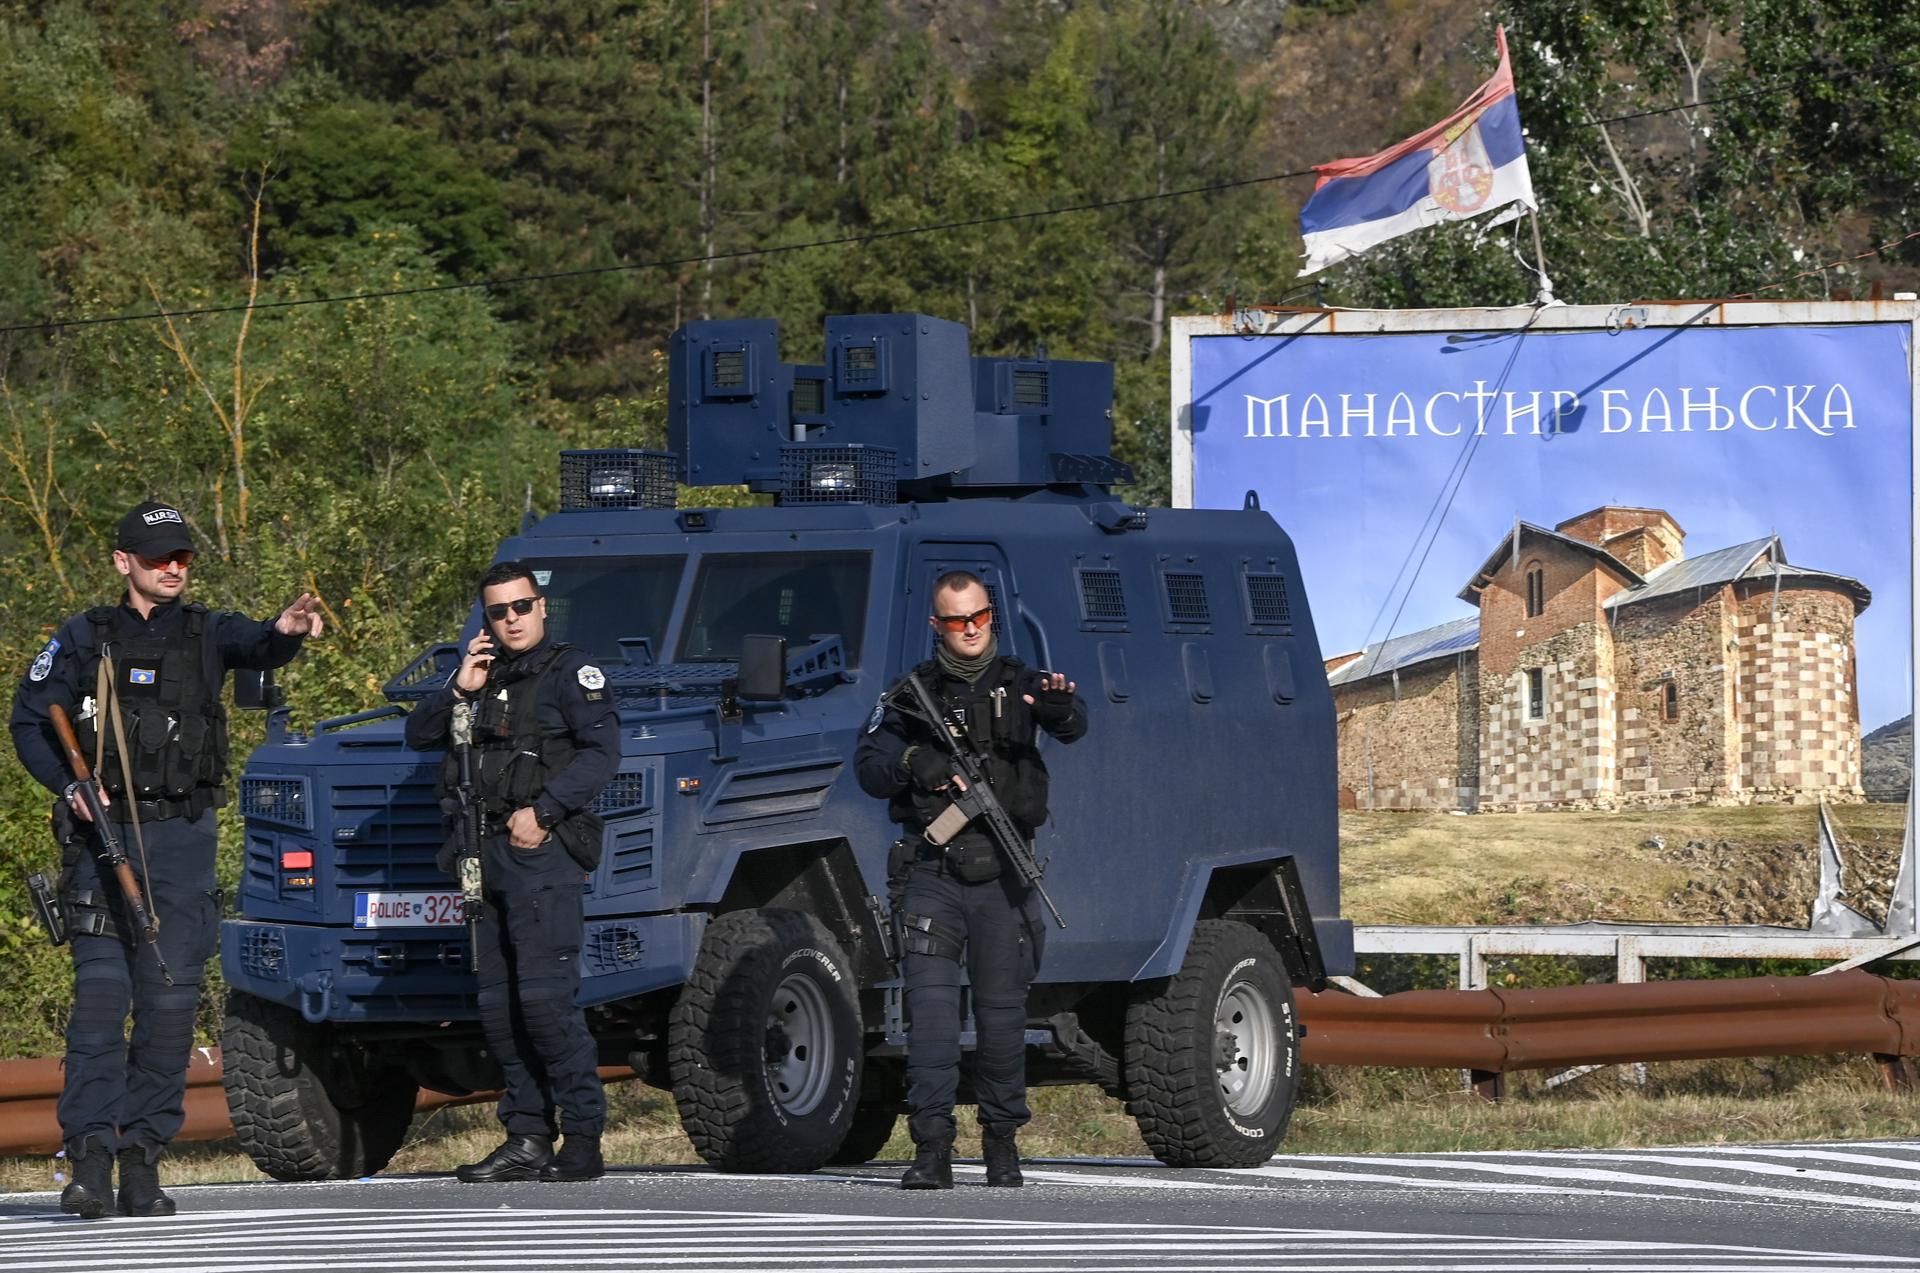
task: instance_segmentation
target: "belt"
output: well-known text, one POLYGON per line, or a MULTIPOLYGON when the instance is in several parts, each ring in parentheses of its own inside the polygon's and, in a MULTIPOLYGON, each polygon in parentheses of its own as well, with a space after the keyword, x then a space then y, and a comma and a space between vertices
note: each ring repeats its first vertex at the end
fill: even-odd
POLYGON ((925 839, 922 832, 910 838, 914 849, 914 861, 932 863, 943 873, 948 871, 948 854, 951 850, 963 848, 986 848, 997 852, 990 840, 983 838, 978 839, 957 837, 944 845, 935 845, 925 839))
POLYGON ((142 821, 157 821, 176 818, 195 818, 210 808, 224 807, 227 801, 224 788, 199 788, 184 796, 172 798, 142 799, 134 802, 135 810, 142 821))

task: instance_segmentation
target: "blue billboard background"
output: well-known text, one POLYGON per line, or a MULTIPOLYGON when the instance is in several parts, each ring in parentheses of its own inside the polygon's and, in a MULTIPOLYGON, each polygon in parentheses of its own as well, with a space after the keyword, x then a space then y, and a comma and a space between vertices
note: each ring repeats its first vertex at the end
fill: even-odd
POLYGON ((1295 540, 1323 648, 1330 655, 1472 614, 1456 595, 1520 519, 1549 528, 1597 505, 1663 508, 1684 528, 1688 558, 1777 533, 1792 564, 1859 579, 1873 595, 1856 628, 1863 733, 1912 711, 1912 404, 1909 325, 1890 323, 1819 327, 1679 328, 1570 332, 1200 337, 1192 342, 1194 500, 1199 507, 1239 507, 1250 488, 1295 540))

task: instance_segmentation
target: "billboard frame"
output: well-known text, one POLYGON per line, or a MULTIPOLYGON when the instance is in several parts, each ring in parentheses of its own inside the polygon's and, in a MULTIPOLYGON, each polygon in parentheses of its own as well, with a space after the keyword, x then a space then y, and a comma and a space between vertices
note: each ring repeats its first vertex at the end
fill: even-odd
MULTIPOLYGON (((1911 405, 1910 428, 1920 434, 1920 298, 1902 292, 1891 300, 1845 301, 1777 301, 1743 300, 1641 301, 1602 305, 1568 305, 1400 310, 1255 308, 1214 315, 1176 316, 1171 320, 1169 446, 1172 507, 1194 508, 1195 452, 1193 433, 1193 342, 1200 339, 1433 333, 1586 332, 1704 327, 1832 326, 1858 324, 1906 324, 1909 330, 1907 375, 1911 405)), ((1920 858, 1917 853, 1913 799, 1920 762, 1910 772, 1907 827, 1899 875, 1889 907, 1884 934, 1920 936, 1920 858)), ((1909 483, 1911 501, 1909 649, 1910 712, 1920 713, 1920 604, 1920 516, 1920 437, 1914 439, 1909 483)))

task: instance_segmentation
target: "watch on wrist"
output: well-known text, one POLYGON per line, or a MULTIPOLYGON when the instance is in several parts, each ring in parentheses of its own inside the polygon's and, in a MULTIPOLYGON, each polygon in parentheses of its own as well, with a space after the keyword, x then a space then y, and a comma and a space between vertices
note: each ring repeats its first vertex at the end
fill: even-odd
POLYGON ((534 805, 536 825, 544 830, 550 830, 562 819, 559 813, 534 805))

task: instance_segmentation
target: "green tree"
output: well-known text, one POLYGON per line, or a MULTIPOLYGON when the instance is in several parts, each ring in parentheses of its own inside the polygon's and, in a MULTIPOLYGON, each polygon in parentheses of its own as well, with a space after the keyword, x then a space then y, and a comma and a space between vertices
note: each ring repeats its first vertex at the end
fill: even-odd
POLYGON ((334 102, 300 114, 283 133, 269 133, 233 149, 233 163, 243 172, 264 172, 264 222, 274 249, 270 264, 311 265, 365 242, 380 227, 412 226, 448 273, 460 278, 476 278, 497 264, 508 251, 507 215, 495 182, 450 146, 429 134, 388 121, 386 108, 366 103, 334 102))
MULTIPOLYGON (((1792 277, 1861 248, 1862 225, 1879 240, 1913 228, 1912 166, 1920 156, 1920 70, 1905 53, 1920 34, 1920 12, 1871 0, 1630 0, 1618 3, 1505 0, 1494 15, 1507 23, 1549 269, 1562 299, 1592 302, 1650 296, 1726 296, 1784 282, 1768 296, 1822 296, 1857 286, 1863 274, 1845 268, 1792 277)), ((1489 239, 1470 222, 1406 239, 1329 275, 1330 293, 1345 303, 1381 305, 1506 304, 1533 291, 1504 231, 1489 239)), ((1490 31, 1473 39, 1490 50, 1490 31)), ((1909 244, 1903 259, 1920 260, 1909 244)))

